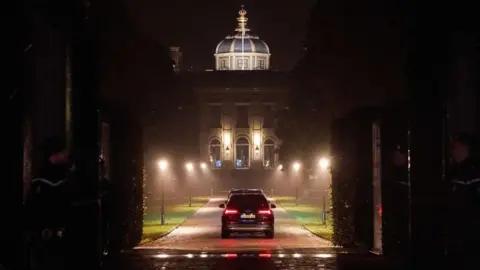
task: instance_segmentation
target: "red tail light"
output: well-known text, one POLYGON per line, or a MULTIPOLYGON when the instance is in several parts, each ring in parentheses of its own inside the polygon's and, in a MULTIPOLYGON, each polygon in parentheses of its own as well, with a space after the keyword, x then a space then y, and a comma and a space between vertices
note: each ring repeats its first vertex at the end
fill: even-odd
POLYGON ((271 258, 272 255, 268 253, 262 253, 258 255, 260 256, 258 257, 265 258, 271 258))
POLYGON ((225 209, 224 214, 228 215, 237 214, 238 214, 238 211, 234 209, 225 209))
POLYGON ((236 258, 239 256, 236 254, 224 254, 223 257, 228 258, 236 258))
POLYGON ((271 215, 272 213, 273 212, 269 209, 262 209, 264 210, 260 210, 259 209, 258 214, 263 215, 271 215))

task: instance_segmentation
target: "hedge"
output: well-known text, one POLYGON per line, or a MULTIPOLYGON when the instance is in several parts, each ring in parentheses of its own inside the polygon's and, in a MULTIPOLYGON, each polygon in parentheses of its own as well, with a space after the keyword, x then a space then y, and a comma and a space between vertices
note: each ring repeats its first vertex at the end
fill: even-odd
POLYGON ((401 255, 407 252, 409 239, 408 178, 407 156, 408 142, 408 117, 406 104, 400 103, 383 109, 373 108, 362 108, 355 110, 333 123, 331 146, 333 159, 332 168, 332 207, 334 230, 333 240, 335 244, 347 247, 373 249, 373 165, 372 124, 377 123, 380 127, 382 206, 382 246, 384 255, 401 255), (397 151, 403 155, 402 162, 398 163, 394 158, 397 151))
POLYGON ((373 245, 373 194, 372 181, 373 177, 372 134, 372 122, 377 119, 380 114, 380 109, 367 107, 355 110, 333 123, 332 128, 331 150, 333 159, 332 168, 332 198, 334 233, 333 240, 334 244, 350 248, 358 248, 371 249, 373 245))
POLYGON ((144 170, 142 136, 142 131, 140 123, 125 110, 116 110, 109 118, 111 138, 110 136, 111 179, 113 188, 113 206, 111 210, 113 214, 111 222, 112 236, 112 248, 116 250, 132 248, 139 244, 141 240, 143 223, 144 205, 143 186, 144 188, 144 170))

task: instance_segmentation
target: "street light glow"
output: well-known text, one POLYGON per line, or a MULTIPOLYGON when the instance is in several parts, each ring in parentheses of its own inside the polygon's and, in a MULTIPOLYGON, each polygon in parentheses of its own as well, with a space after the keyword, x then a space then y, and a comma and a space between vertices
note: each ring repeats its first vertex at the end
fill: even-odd
POLYGON ((162 169, 162 171, 165 170, 168 166, 168 162, 165 160, 160 160, 158 163, 158 165, 161 171, 162 169))
POLYGON ((319 161, 319 165, 322 170, 324 170, 328 169, 328 168, 330 165, 330 160, 327 158, 321 158, 319 161))
POLYGON ((193 164, 194 163, 188 162, 187 162, 185 166, 188 171, 192 171, 194 167, 193 164))
POLYGON ((202 162, 200 165, 201 169, 206 169, 207 167, 206 163, 202 162))
POLYGON ((301 164, 299 162, 295 162, 294 164, 293 162, 293 168, 296 172, 297 171, 301 168, 301 164))

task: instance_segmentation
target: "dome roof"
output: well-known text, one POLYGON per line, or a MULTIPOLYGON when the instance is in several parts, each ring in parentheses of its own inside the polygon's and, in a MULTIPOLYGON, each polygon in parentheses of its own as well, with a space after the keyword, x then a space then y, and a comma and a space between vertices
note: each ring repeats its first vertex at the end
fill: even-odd
POLYGON ((227 36, 224 40, 220 41, 216 47, 215 54, 232 53, 251 53, 270 54, 270 50, 267 44, 257 36, 251 34, 250 29, 246 28, 248 19, 246 16, 247 12, 243 7, 239 12, 239 17, 237 18, 238 26, 235 30, 235 34, 227 36))
POLYGON ((268 45, 262 40, 257 37, 248 36, 242 37, 230 36, 219 42, 216 48, 215 52, 216 54, 229 53, 254 53, 271 54, 268 45))

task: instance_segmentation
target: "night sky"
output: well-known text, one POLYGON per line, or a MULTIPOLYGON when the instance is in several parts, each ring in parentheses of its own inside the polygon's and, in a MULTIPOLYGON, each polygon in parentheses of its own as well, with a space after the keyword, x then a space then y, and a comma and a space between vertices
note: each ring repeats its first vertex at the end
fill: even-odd
POLYGON ((173 0, 169 1, 149 0, 126 0, 130 19, 141 29, 166 46, 180 46, 184 54, 183 66, 192 66, 196 69, 214 69, 213 53, 217 44, 227 35, 233 32, 237 25, 238 11, 243 3, 248 13, 249 20, 248 25, 251 30, 268 44, 272 53, 272 69, 283 70, 291 70, 301 54, 306 31, 307 20, 312 6, 317 0, 282 1, 274 0, 210 0, 206 1, 190 0, 173 0))

